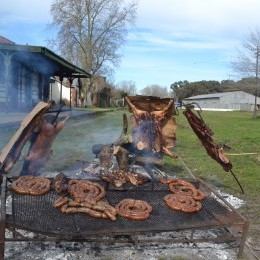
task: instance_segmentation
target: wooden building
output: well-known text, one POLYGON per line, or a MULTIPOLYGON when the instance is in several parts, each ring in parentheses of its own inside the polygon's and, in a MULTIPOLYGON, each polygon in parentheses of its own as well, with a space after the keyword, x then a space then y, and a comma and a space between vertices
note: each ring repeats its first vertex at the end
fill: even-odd
MULTIPOLYGON (((5 38, 0 36, 0 107, 1 111, 29 111, 39 100, 46 101, 51 100, 50 85, 50 79, 57 76, 62 82, 63 78, 71 79, 71 85, 74 78, 90 78, 90 74, 74 65, 45 47, 40 46, 18 45, 5 38)), ((62 98, 62 93, 59 94, 62 98)))

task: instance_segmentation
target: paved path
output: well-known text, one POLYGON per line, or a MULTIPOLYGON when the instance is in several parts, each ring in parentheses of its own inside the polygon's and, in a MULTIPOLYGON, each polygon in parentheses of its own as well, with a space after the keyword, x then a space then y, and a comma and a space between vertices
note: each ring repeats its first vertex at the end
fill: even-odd
MULTIPOLYGON (((10 113, 12 112, 6 113, 1 113, 0 111, 0 127, 10 126, 15 125, 19 125, 25 117, 26 117, 27 113, 16 113, 18 112, 10 113)), ((63 111, 59 114, 59 118, 63 118, 70 114, 74 117, 75 117, 94 114, 98 113, 114 111, 114 109, 108 110, 80 110, 77 109, 73 110, 63 111)))

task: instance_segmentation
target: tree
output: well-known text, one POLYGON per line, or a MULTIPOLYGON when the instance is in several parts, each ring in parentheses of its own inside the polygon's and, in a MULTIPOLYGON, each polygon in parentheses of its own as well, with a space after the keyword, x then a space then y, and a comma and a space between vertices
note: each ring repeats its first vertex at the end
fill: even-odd
POLYGON ((256 117, 257 107, 257 96, 259 95, 258 90, 258 84, 259 78, 258 80, 259 71, 260 43, 260 32, 259 28, 256 27, 254 30, 250 30, 248 34, 244 36, 243 40, 241 42, 241 47, 237 50, 237 54, 233 59, 231 62, 231 65, 234 71, 239 73, 241 75, 248 77, 254 77, 255 79, 255 100, 253 117, 255 118, 256 117))
POLYGON ((196 95, 214 93, 223 92, 223 88, 219 82, 214 80, 208 81, 203 80, 203 81, 192 82, 184 81, 176 82, 172 84, 171 85, 172 90, 173 88, 175 100, 180 102, 184 99, 188 97, 194 96, 196 95))
MULTIPOLYGON (((137 2, 131 1, 126 3, 122 0, 55 0, 51 6, 51 13, 52 17, 51 28, 56 29, 57 33, 56 39, 49 41, 52 47, 57 49, 61 55, 72 63, 82 68, 90 73, 95 79, 95 76, 110 76, 113 72, 113 68, 119 65, 121 59, 120 48, 125 44, 129 26, 133 26, 136 18, 137 2)), ((84 94, 86 95, 87 90, 92 93, 93 82, 90 79, 90 83, 84 94)))
POLYGON ((152 96, 156 96, 162 98, 170 97, 170 93, 166 87, 162 87, 162 86, 155 84, 153 85, 151 85, 146 87, 141 90, 141 94, 143 95, 152 96))
POLYGON ((183 88, 184 86, 189 84, 190 83, 186 80, 182 81, 180 81, 172 83, 170 87, 172 89, 174 98, 177 100, 178 100, 178 98, 180 94, 179 94, 181 90, 182 86, 183 88))
POLYGON ((123 97, 127 95, 135 95, 137 91, 137 89, 134 81, 122 81, 117 84, 117 89, 121 92, 121 96, 123 97))
POLYGON ((248 78, 243 78, 239 80, 234 84, 233 85, 235 89, 235 90, 239 90, 244 91, 253 95, 255 95, 256 86, 256 82, 255 77, 252 77, 248 78))

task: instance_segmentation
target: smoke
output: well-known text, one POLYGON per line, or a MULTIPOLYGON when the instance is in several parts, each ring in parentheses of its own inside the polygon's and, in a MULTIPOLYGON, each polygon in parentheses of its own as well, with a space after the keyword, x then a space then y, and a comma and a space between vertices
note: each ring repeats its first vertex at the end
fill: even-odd
MULTIPOLYGON (((43 171, 49 170, 50 171, 57 170, 57 171, 65 169, 66 167, 70 167, 80 161, 91 161, 96 157, 92 152, 92 146, 98 144, 106 145, 115 143, 118 139, 122 131, 122 119, 123 111, 112 112, 101 114, 84 112, 72 111, 72 117, 66 124, 64 128, 57 137, 52 147, 53 151, 50 159, 47 163, 43 171), (77 113, 81 113, 81 116, 77 116, 77 113)), ((61 112, 60 116, 63 116, 61 112)))
POLYGON ((61 65, 51 57, 56 55, 44 47, 37 46, 15 45, 16 44, 10 46, 10 48, 3 48, 3 52, 0 44, 0 86, 1 90, 0 97, 0 107, 5 111, 29 111, 38 101, 42 100, 47 101, 49 97, 49 83, 50 77, 58 75, 61 71, 61 65))

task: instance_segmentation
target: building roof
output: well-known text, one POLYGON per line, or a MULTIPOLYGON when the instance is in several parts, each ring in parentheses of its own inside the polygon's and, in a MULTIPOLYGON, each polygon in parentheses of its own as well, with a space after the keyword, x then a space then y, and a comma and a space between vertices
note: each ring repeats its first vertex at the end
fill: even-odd
POLYGON ((0 35, 0 44, 15 44, 15 43, 8 39, 0 35))
POLYGON ((89 78, 92 76, 89 73, 78 67, 74 65, 45 47, 40 46, 22 45, 12 44, 0 44, 0 51, 5 52, 13 53, 15 58, 20 62, 29 66, 35 70, 45 74, 49 74, 51 76, 76 77, 89 78))
POLYGON ((227 92, 217 93, 205 94, 193 96, 186 98, 184 99, 187 100, 203 99, 213 99, 220 98, 220 97, 229 95, 234 93, 234 92, 238 93, 239 92, 248 94, 246 92, 240 91, 233 91, 231 92, 227 92))

